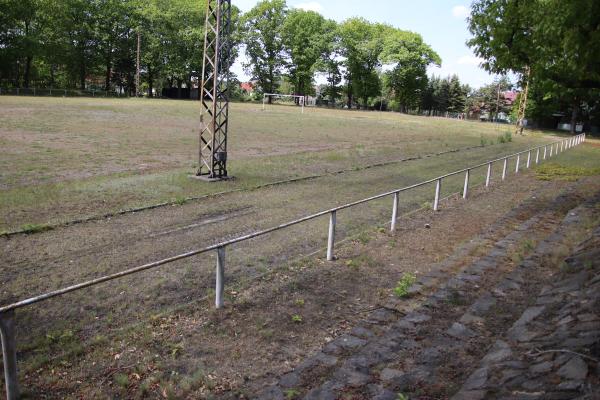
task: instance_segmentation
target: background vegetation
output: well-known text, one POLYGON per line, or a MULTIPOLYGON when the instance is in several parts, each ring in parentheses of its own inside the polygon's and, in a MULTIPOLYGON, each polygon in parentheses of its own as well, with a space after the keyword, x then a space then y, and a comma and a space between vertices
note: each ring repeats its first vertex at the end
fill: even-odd
MULTIPOLYGON (((463 113, 484 114, 491 120, 513 111, 501 93, 524 85, 526 67, 531 69, 531 86, 527 117, 546 127, 555 127, 559 121, 575 123, 583 122, 598 126, 600 90, 600 62, 596 56, 600 51, 600 3, 593 0, 562 2, 558 0, 540 0, 525 2, 514 0, 478 0, 473 3, 469 26, 474 37, 469 43, 487 70, 500 76, 515 73, 519 81, 512 84, 503 77, 483 88, 475 89, 462 84, 458 77, 427 77, 427 66, 442 64, 441 57, 416 33, 359 18, 351 18, 340 23, 327 19, 315 12, 287 7, 286 0, 263 0, 244 15, 234 6, 234 57, 243 52, 247 61, 245 67, 255 85, 254 97, 242 92, 237 79, 233 79, 234 97, 240 100, 259 98, 263 92, 318 96, 325 104, 364 109, 390 110, 431 115, 457 116, 463 113), (324 74, 326 83, 316 87, 316 73, 324 74)), ((45 87, 91 89, 134 94, 138 33, 141 39, 141 90, 151 97, 165 89, 196 87, 201 69, 205 2, 195 0, 0 0, 0 87, 45 87)))

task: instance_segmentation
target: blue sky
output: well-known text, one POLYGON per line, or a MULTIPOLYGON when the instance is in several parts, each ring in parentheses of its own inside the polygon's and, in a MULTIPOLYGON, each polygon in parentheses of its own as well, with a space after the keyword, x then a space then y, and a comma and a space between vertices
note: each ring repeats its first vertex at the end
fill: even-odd
MULTIPOLYGON (((363 17, 373 22, 387 23, 401 29, 413 31, 422 35, 424 39, 442 58, 442 68, 431 67, 429 72, 444 76, 456 73, 460 77, 461 81, 475 87, 491 82, 494 77, 478 67, 480 61, 476 58, 471 50, 465 43, 470 37, 467 27, 466 19, 469 12, 470 0, 311 0, 287 0, 288 6, 318 11, 327 18, 342 21, 351 17, 358 16, 363 17)), ((258 0, 231 0, 235 5, 245 12, 252 8, 258 0)), ((247 80, 239 60, 232 68, 241 80, 247 80)))

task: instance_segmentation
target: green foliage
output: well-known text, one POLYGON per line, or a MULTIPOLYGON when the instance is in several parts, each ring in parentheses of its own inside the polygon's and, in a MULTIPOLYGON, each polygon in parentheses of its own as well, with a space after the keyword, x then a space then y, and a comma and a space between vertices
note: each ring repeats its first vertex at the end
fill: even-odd
POLYGON ((298 390, 291 388, 293 389, 288 389, 284 391, 284 394, 287 400, 292 400, 296 398, 300 395, 300 392, 298 390))
POLYGON ((303 321, 302 316, 298 314, 294 314, 296 315, 292 315, 291 320, 295 323, 302 323, 303 321))
POLYGON ((246 47, 246 52, 249 62, 244 65, 245 69, 257 81, 260 88, 264 93, 276 93, 277 82, 283 71, 285 64, 284 42, 282 37, 282 33, 288 11, 285 0, 262 0, 255 5, 242 19, 243 28, 242 39, 246 47))
POLYGON ((383 32, 383 48, 381 56, 382 62, 389 65, 394 65, 393 69, 386 73, 384 81, 386 88, 394 94, 394 98, 400 106, 401 111, 406 112, 410 109, 418 107, 421 100, 421 94, 428 84, 427 67, 432 64, 441 66, 441 59, 438 54, 434 52, 430 46, 423 42, 421 35, 387 26, 383 32))
POLYGON ((426 110, 429 115, 444 115, 448 113, 455 115, 466 111, 468 99, 471 89, 468 85, 462 85, 457 75, 453 75, 444 79, 434 76, 429 79, 421 95, 421 105, 422 109, 426 110))
POLYGON ((397 284, 393 291, 396 296, 402 298, 408 296, 408 291, 411 286, 416 282, 416 276, 411 273, 405 273, 397 284))
POLYGON ((282 28, 282 38, 285 50, 289 55, 291 62, 288 68, 290 79, 294 87, 294 93, 301 95, 312 94, 314 72, 317 64, 321 57, 329 48, 332 37, 332 27, 335 34, 335 23, 332 21, 327 21, 324 17, 317 13, 312 11, 306 11, 299 9, 294 9, 288 13, 282 28))
MULTIPOLYGON (((530 1, 508 0, 478 0, 473 2, 469 28, 474 37, 468 43, 473 49, 476 55, 484 59, 483 67, 493 73, 505 74, 510 71, 524 75, 528 67, 531 71, 530 81, 532 85, 531 96, 538 111, 526 110, 537 119, 550 118, 558 109, 571 113, 572 130, 583 112, 589 120, 594 118, 592 110, 597 109, 600 90, 600 69, 597 56, 600 52, 600 2, 593 0, 564 1, 558 0, 534 0, 530 1)), ((523 75, 521 85, 526 80, 523 75)))

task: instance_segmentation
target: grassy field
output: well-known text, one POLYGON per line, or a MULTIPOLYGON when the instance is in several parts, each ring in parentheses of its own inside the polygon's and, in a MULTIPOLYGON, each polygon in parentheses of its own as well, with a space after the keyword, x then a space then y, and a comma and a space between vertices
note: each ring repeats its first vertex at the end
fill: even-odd
MULTIPOLYGON (((0 140, 2 144, 0 211, 0 230, 12 230, 113 212, 120 209, 173 201, 174 205, 67 226, 33 235, 0 236, 0 305, 210 244, 218 240, 270 227, 316 211, 411 184, 558 138, 551 133, 533 132, 503 144, 498 139, 513 127, 385 113, 307 109, 303 116, 295 107, 270 107, 265 113, 255 104, 233 104, 230 142, 231 172, 237 180, 212 184, 189 179, 195 168, 198 103, 174 101, 22 98, 0 97, 0 140), (315 178, 274 186, 257 186, 307 176, 315 178), (184 199, 226 191, 208 201, 184 199)), ((338 262, 329 265, 320 258, 327 238, 327 217, 227 248, 226 310, 213 311, 215 254, 193 258, 17 311, 21 377, 33 398, 209 398, 216 393, 241 390, 247 378, 260 381, 262 374, 278 373, 339 332, 365 308, 376 306, 404 272, 428 267, 520 202, 541 190, 551 195, 578 180, 598 177, 600 146, 592 140, 535 168, 538 180, 524 170, 516 177, 512 160, 507 184, 500 184, 501 163, 494 166, 491 189, 475 188, 485 180, 485 167, 472 172, 472 195, 466 203, 459 196, 443 202, 441 213, 432 213, 433 184, 401 195, 399 231, 394 235, 386 232, 391 210, 390 197, 338 213, 338 262), (376 237, 394 251, 384 259, 369 247, 376 237), (427 222, 436 229, 423 229, 427 222)), ((442 196, 449 196, 463 188, 462 175, 444 180, 442 196)))
MULTIPOLYGON (((435 118, 427 118, 388 113, 309 109, 303 116, 296 107, 274 106, 263 112, 257 104, 232 104, 229 146, 230 172, 237 180, 210 185, 190 180, 188 175, 195 172, 199 107, 195 102, 155 100, 0 97, 0 144, 3 150, 0 162, 0 232, 34 227, 169 201, 180 202, 189 197, 253 187, 272 182, 342 170, 353 170, 372 164, 466 147, 497 144, 499 136, 510 131, 512 127, 435 118)), ((521 148, 547 139, 540 131, 526 137, 514 138, 513 146, 502 145, 494 152, 501 153, 504 149, 521 148)))

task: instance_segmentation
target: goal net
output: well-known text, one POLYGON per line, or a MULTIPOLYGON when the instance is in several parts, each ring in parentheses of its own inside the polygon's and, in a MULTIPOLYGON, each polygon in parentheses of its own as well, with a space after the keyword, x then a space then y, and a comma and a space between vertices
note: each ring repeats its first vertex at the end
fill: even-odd
POLYGON ((266 105, 269 104, 285 105, 296 106, 300 106, 303 114, 304 113, 305 101, 305 97, 298 95, 293 95, 275 94, 265 93, 263 99, 263 110, 266 110, 266 105))

